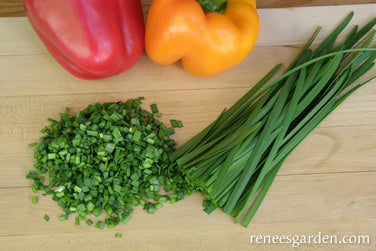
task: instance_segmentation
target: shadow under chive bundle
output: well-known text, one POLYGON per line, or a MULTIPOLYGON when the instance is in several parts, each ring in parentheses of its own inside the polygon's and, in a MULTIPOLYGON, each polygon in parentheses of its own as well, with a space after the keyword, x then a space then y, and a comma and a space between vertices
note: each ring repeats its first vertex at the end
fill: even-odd
MULTIPOLYGON (((70 115, 67 109, 60 117, 60 122, 50 119, 51 125, 41 130, 45 135, 40 138, 39 144, 32 144, 31 147, 35 147, 36 169, 29 172, 27 178, 34 180, 32 187, 34 192, 41 190, 47 194, 51 194, 65 213, 58 218, 62 221, 67 220, 69 215, 77 213, 75 224, 79 225, 82 220, 88 225, 95 223, 90 219, 86 219, 88 215, 99 216, 104 212, 108 215, 105 222, 97 221, 95 225, 99 229, 115 227, 120 221, 126 223, 130 220, 130 216, 134 206, 142 206, 150 215, 162 207, 161 202, 167 202, 174 203, 193 191, 185 185, 181 184, 183 180, 176 171, 170 168, 168 154, 175 150, 175 141, 169 138, 174 132, 173 127, 168 128, 154 117, 161 116, 156 106, 152 104, 152 114, 141 109, 142 98, 129 100, 125 102, 98 104, 88 106, 85 110, 78 112, 76 116, 70 115), (160 193, 162 186, 167 193, 160 193)), ((171 122, 178 127, 182 126, 181 122, 175 120, 171 122)), ((38 200, 33 198, 33 204, 38 200)))

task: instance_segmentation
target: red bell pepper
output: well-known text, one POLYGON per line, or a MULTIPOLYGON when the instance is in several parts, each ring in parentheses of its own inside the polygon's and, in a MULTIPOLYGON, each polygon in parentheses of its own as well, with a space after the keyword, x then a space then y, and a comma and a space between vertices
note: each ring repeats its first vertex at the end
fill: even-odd
POLYGON ((77 77, 85 79, 96 79, 105 78, 122 72, 129 69, 136 64, 142 53, 144 48, 144 21, 141 0, 28 0, 24 0, 25 9, 29 20, 33 28, 40 38, 52 56, 68 71, 77 77))

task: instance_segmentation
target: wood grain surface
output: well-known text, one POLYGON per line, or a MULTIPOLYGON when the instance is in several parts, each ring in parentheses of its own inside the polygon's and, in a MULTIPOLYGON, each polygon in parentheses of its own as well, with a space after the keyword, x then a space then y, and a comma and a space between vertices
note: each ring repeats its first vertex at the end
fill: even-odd
MULTIPOLYGON (((319 6, 343 5, 358 4, 376 3, 376 0, 303 0, 305 1, 299 0, 257 0, 258 8, 277 8, 296 7, 319 6)), ((25 16, 25 13, 23 5, 23 0, 0 0, 0 17, 10 17, 25 16)), ((149 9, 152 0, 142 0, 145 12, 149 9)))
MULTIPOLYGON (((68 106, 73 114, 92 103, 117 101, 142 96, 146 98, 143 107, 147 110, 151 103, 157 103, 166 124, 171 119, 183 120, 184 128, 177 130, 174 136, 179 146, 201 130, 217 117, 222 110, 232 104, 275 65, 281 63, 288 64, 298 53, 301 47, 317 25, 323 26, 322 33, 316 42, 320 42, 351 10, 355 11, 354 24, 364 24, 375 16, 376 4, 361 5, 268 9, 259 9, 262 26, 261 32, 255 48, 241 64, 226 73, 210 78, 197 78, 184 71, 178 63, 167 66, 160 66, 154 63, 144 54, 134 68, 122 74, 104 80, 88 81, 78 79, 68 74, 48 53, 24 17, 12 18, 0 18, 0 244, 0 250, 222 250, 295 250, 291 244, 251 244, 251 235, 335 235, 341 238, 346 235, 366 235, 370 237, 370 244, 302 244, 300 250, 376 250, 376 80, 360 89, 343 103, 311 133, 287 159, 250 226, 246 229, 234 223, 232 218, 218 210, 208 216, 202 210, 202 196, 196 193, 173 205, 165 203, 162 209, 153 215, 148 215, 137 207, 128 225, 121 224, 113 229, 98 230, 85 224, 74 226, 74 216, 64 223, 57 220, 62 211, 53 200, 38 193, 39 204, 31 204, 31 181, 24 178, 34 164, 33 153, 26 145, 38 140, 42 128, 48 124, 47 118, 58 119, 58 115, 68 106), (52 217, 48 223, 43 220, 45 213, 52 217), (114 238, 115 233, 123 233, 123 239, 114 238)), ((375 68, 364 80, 376 73, 375 68)), ((293 3, 298 1, 268 1, 293 3)), ((0 0, 1 5, 8 2, 0 0)))

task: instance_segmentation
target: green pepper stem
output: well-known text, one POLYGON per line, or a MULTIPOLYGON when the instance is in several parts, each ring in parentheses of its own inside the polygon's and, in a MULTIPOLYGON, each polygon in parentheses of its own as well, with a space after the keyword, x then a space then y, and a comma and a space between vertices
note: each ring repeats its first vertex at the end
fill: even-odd
POLYGON ((203 9, 205 13, 212 12, 214 12, 223 13, 226 8, 226 5, 228 0, 196 0, 201 6, 203 9))

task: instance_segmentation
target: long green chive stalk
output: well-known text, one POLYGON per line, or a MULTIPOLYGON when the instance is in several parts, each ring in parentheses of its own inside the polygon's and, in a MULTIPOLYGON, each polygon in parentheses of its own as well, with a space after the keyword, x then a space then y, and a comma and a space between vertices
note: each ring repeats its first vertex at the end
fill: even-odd
POLYGON ((369 81, 359 84, 353 84, 374 66, 376 57, 376 46, 371 45, 376 33, 371 30, 376 23, 376 18, 360 29, 356 25, 351 31, 343 43, 336 44, 337 37, 349 23, 355 13, 351 13, 315 50, 310 49, 312 43, 319 32, 320 28, 317 29, 297 57, 280 77, 270 83, 271 79, 279 69, 281 65, 275 67, 236 103, 229 109, 222 112, 218 119, 181 147, 170 155, 171 164, 183 173, 188 183, 192 185, 202 192, 207 199, 204 203, 205 211, 210 214, 217 207, 237 218, 236 222, 241 222, 244 227, 248 226, 266 194, 285 159, 312 130, 341 103, 356 90, 369 81))

